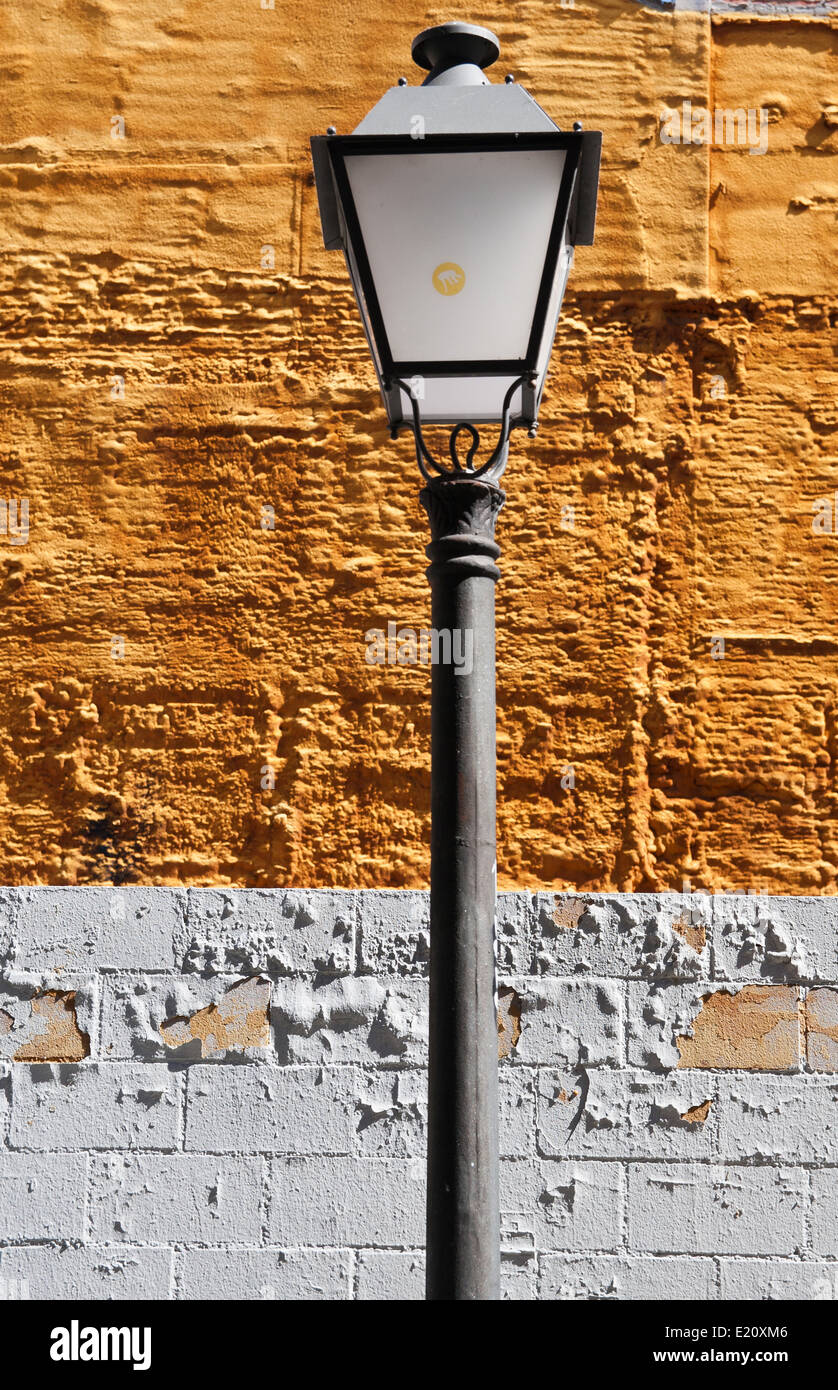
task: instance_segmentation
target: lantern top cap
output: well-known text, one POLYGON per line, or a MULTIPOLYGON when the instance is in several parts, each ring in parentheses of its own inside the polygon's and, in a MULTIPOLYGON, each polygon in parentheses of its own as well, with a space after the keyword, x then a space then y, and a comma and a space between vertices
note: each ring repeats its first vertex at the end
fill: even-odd
POLYGON ((489 29, 456 21, 432 27, 423 31, 413 40, 411 52, 415 63, 430 72, 425 84, 430 84, 439 76, 451 69, 464 65, 485 69, 497 60, 500 50, 499 40, 489 29))

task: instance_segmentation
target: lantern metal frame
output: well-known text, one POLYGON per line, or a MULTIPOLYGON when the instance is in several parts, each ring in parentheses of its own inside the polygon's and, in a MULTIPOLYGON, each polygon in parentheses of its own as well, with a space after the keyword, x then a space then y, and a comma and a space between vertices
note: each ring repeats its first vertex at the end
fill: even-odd
MULTIPOLYGON (((514 428, 527 428, 530 436, 535 437, 537 426, 520 417, 510 418, 512 397, 517 389, 525 385, 534 388, 535 373, 529 375, 523 374, 510 384, 503 401, 498 442, 488 459, 479 467, 474 467, 474 456, 480 445, 480 434, 474 424, 464 421, 456 423, 450 432, 448 448, 453 467, 444 466, 431 454, 424 437, 418 402, 408 382, 395 378, 396 384, 409 395, 412 411, 412 427, 416 450, 417 465, 426 482, 434 480, 430 468, 439 476, 480 478, 497 483, 504 470, 508 457, 510 435, 514 428), (471 443, 466 452, 465 464, 460 462, 457 447, 459 436, 465 430, 471 435, 471 443)), ((395 439, 404 425, 391 427, 391 437, 395 439)))

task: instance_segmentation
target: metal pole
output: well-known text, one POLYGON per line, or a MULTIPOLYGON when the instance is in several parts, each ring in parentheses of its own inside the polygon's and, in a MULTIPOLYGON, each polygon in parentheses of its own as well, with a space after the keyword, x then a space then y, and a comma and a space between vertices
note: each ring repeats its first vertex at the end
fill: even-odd
POLYGON ((431 896, 429 1091, 426 1296, 428 1300, 497 1300, 499 1296, 498 1105, 498 1053, 495 934, 496 876, 495 584, 500 575, 493 529, 506 495, 496 484, 461 477, 433 478, 419 495, 431 523, 428 576, 432 591, 432 623, 440 646, 432 669, 431 896), (446 661, 445 633, 451 633, 452 656, 463 659, 446 661))

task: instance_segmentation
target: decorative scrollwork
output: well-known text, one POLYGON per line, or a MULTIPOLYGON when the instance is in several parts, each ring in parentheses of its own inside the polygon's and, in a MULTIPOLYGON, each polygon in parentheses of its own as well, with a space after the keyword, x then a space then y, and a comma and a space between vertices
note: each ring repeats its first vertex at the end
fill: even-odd
POLYGON ((457 424, 451 432, 449 442, 449 452, 455 471, 460 472, 465 471, 474 472, 473 460, 480 443, 479 431, 471 424, 462 422, 457 424), (465 469, 460 465, 457 450, 457 439, 460 433, 465 430, 470 433, 472 441, 467 450, 465 469))
MULTIPOLYGON (((425 480, 431 483, 434 473, 443 477, 483 478, 490 482, 498 481, 507 463, 511 430, 518 428, 527 428, 527 423, 519 418, 511 419, 511 402, 515 392, 524 382, 533 382, 531 374, 524 374, 511 383, 504 397, 500 431, 497 444, 485 463, 478 467, 474 467, 474 458, 480 446, 480 435, 475 426, 467 422, 458 422, 451 431, 448 448, 453 467, 449 468, 440 463, 430 452, 424 439, 418 401, 410 385, 402 379, 394 378, 392 383, 399 386, 407 395, 411 403, 413 432, 418 466, 425 480), (465 463, 461 463, 458 451, 458 441, 462 432, 469 432, 470 442, 466 449, 465 463)), ((534 428, 529 428, 530 436, 535 434, 534 428)), ((399 431, 395 428, 394 437, 399 431)))

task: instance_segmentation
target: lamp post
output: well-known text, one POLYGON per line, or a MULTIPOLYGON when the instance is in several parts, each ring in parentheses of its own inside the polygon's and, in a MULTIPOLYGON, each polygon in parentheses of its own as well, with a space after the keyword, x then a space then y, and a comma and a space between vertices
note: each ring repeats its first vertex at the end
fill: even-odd
POLYGON ((393 436, 412 430, 430 526, 429 565, 433 629, 441 638, 449 633, 472 651, 470 669, 439 658, 432 667, 431 902, 428 1173, 427 1180, 427 1299, 490 1300, 499 1298, 497 1070, 494 585, 500 576, 494 526, 506 495, 499 485, 513 428, 536 432, 539 407, 574 246, 593 241, 601 134, 561 131, 519 85, 490 83, 484 72, 499 56, 499 42, 489 30, 458 22, 426 30, 413 41, 413 59, 429 74, 418 89, 400 78, 349 136, 313 137, 311 147, 325 246, 344 251, 393 436), (426 424, 451 426, 447 463, 435 458, 422 431, 426 424), (480 442, 477 424, 499 423, 498 442, 484 462, 475 461, 480 442))

